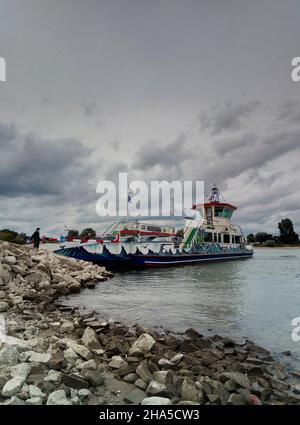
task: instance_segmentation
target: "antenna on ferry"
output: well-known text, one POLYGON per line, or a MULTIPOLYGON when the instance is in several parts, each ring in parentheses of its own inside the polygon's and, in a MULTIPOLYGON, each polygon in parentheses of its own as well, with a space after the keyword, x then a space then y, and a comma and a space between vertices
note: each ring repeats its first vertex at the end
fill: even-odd
POLYGON ((127 222, 129 218, 128 219, 129 213, 129 204, 130 204, 134 193, 131 189, 129 185, 128 184, 127 193, 127 222))
POLYGON ((219 202, 220 193, 215 183, 211 189, 210 188, 209 197, 209 201, 212 202, 219 202))

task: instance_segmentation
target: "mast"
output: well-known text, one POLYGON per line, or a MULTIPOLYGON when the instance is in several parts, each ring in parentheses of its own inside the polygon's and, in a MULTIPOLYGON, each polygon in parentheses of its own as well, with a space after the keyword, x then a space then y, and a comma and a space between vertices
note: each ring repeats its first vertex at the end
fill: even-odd
POLYGON ((214 184, 212 188, 210 189, 209 196, 209 202, 219 203, 220 195, 219 189, 217 188, 215 184, 214 184))

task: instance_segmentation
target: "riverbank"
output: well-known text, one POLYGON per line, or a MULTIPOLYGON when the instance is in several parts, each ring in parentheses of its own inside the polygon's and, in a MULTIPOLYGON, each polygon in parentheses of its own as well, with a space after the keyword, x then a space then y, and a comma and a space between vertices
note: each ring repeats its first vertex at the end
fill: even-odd
POLYGON ((153 404, 300 404, 300 372, 294 371, 288 375, 283 366, 274 360, 268 351, 248 341, 242 344, 222 336, 204 337, 191 328, 180 336, 156 331, 138 326, 129 327, 118 323, 103 322, 93 315, 83 316, 76 310, 59 305, 59 296, 80 292, 82 288, 92 288, 112 276, 102 268, 62 257, 42 250, 38 253, 29 247, 0 243, 0 312, 6 319, 7 338, 0 344, 0 403, 9 404, 153 404))

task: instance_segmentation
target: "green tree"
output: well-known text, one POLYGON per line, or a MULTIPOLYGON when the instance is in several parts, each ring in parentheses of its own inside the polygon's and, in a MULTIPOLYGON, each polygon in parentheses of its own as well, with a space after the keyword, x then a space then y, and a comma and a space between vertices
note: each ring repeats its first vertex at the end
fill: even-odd
POLYGON ((14 243, 21 244, 25 244, 27 240, 27 237, 25 233, 21 233, 17 235, 14 241, 14 243))
POLYGON ((19 234, 17 232, 7 229, 2 229, 4 230, 0 230, 0 240, 2 240, 8 242, 19 244, 25 244, 26 242, 26 234, 23 233, 19 234))
POLYGON ((259 243, 263 243, 267 241, 268 240, 272 240, 273 238, 273 236, 272 235, 265 232, 257 232, 254 237, 255 238, 255 242, 259 243))
POLYGON ((281 220, 278 224, 278 229, 279 227, 280 234, 279 238, 282 243, 291 244, 298 243, 299 241, 299 236, 294 230, 293 222, 288 218, 286 218, 281 220))
POLYGON ((250 243, 254 243, 255 241, 255 239, 254 234, 250 233, 252 234, 248 234, 247 237, 247 242, 250 243))
POLYGON ((79 231, 77 230, 72 229, 68 230, 68 235, 66 236, 71 237, 75 237, 75 238, 79 237, 79 231))
POLYGON ((96 231, 92 228, 87 228, 83 229, 80 235, 81 238, 88 237, 92 237, 92 238, 96 237, 96 231))

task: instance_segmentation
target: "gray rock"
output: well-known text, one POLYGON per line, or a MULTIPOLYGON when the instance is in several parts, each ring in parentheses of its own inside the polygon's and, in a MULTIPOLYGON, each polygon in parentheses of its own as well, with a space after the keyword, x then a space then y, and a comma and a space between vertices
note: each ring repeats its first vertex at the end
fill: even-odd
POLYGON ((29 393, 31 398, 43 398, 47 395, 41 391, 41 389, 34 385, 29 385, 29 393))
POLYGON ((73 397, 72 396, 71 400, 70 400, 73 405, 79 405, 81 404, 80 401, 79 397, 77 396, 73 397))
POLYGON ((47 353, 39 353, 32 351, 26 351, 20 354, 20 361, 24 362, 29 361, 27 362, 38 363, 42 363, 47 364, 49 361, 51 357, 51 355, 47 353))
POLYGON ((233 405, 243 405, 247 404, 246 401, 245 396, 241 394, 238 394, 234 393, 230 395, 228 402, 228 404, 233 405))
POLYGON ((64 351, 64 356, 66 360, 69 364, 74 365, 75 363, 79 358, 79 357, 75 352, 73 349, 69 348, 64 351))
POLYGON ((43 399, 40 397, 32 397, 28 399, 25 402, 26 405, 42 405, 43 403, 43 399))
POLYGON ((87 360, 89 360, 92 358, 92 354, 90 350, 86 347, 83 345, 78 344, 75 342, 69 339, 63 339, 62 342, 63 343, 69 348, 71 349, 77 354, 83 358, 87 360))
POLYGON ((164 397, 160 397, 154 396, 152 397, 148 397, 143 399, 141 403, 143 405, 172 405, 172 403, 170 399, 164 397))
POLYGON ((7 381, 2 390, 1 395, 4 397, 10 397, 18 393, 20 390, 25 381, 24 377, 15 377, 8 381, 7 381))
POLYGON ((23 405, 25 404, 24 400, 23 400, 16 396, 12 396, 11 399, 7 400, 2 404, 5 405, 23 405))
POLYGON ((128 365, 126 361, 120 356, 113 356, 111 361, 109 362, 109 366, 114 369, 119 369, 128 365))
POLYGON ((96 362, 92 359, 85 362, 83 362, 80 364, 80 368, 78 365, 78 369, 83 370, 81 371, 88 370, 96 370, 97 368, 96 362))
POLYGON ((173 369, 175 365, 175 364, 170 361, 170 360, 163 358, 159 360, 158 363, 159 366, 164 368, 165 369, 173 369))
POLYGON ((11 265, 15 265, 17 261, 15 256, 11 256, 13 255, 4 257, 3 263, 5 263, 11 265))
POLYGON ((137 389, 132 390, 125 398, 124 396, 124 401, 131 404, 140 404, 146 397, 146 393, 140 389, 137 388, 137 389))
POLYGON ((62 372, 61 372, 54 370, 50 370, 48 373, 48 374, 44 379, 45 382, 49 382, 56 383, 60 382, 62 376, 62 372))
POLYGON ((92 394, 90 390, 86 389, 80 389, 78 392, 78 396, 80 400, 82 400, 91 396, 92 394))
POLYGON ((288 383, 278 380, 274 378, 270 378, 270 383, 272 388, 279 391, 283 391, 283 392, 288 390, 290 386, 288 383))
POLYGON ((294 393, 299 394, 300 394, 300 383, 292 383, 291 385, 291 389, 294 393))
POLYGON ((174 384, 173 383, 173 375, 171 371, 155 371, 153 374, 153 376, 154 380, 166 386, 174 384))
POLYGON ((123 379, 126 382, 132 383, 136 382, 137 378, 138 380, 138 375, 135 373, 131 373, 129 374, 124 376, 123 379))
POLYGON ((52 392, 48 397, 46 405, 72 405, 72 403, 67 399, 66 394, 64 390, 59 390, 52 392))
POLYGON ((234 381, 237 385, 243 388, 249 389, 250 391, 251 386, 250 382, 246 374, 244 374, 240 372, 223 372, 220 377, 221 379, 221 381, 225 382, 230 379, 234 381))
POLYGON ((284 367, 279 363, 275 363, 274 367, 275 373, 277 377, 279 380, 283 380, 287 379, 288 376, 286 372, 285 371, 284 367))
POLYGON ((87 370, 85 371, 82 372, 82 373, 84 377, 93 387, 97 387, 104 384, 104 379, 100 371, 96 370, 97 371, 87 370))
POLYGON ((60 327, 60 333, 70 333, 74 331, 75 327, 73 322, 64 322, 60 327))
POLYGON ((140 363, 136 369, 136 372, 138 376, 146 382, 149 383, 152 379, 152 375, 148 368, 147 363, 148 362, 144 361, 140 363))
POLYGON ((176 364, 181 363, 179 362, 183 359, 184 355, 180 353, 176 354, 170 361, 171 363, 176 364))
POLYGON ((135 382, 135 386, 143 390, 145 390, 147 388, 148 384, 144 381, 142 379, 138 378, 135 382))
POLYGON ((1 301, 0 302, 0 313, 2 312, 6 312, 9 308, 9 304, 7 302, 1 301))
POLYGON ((92 328, 87 327, 84 332, 83 337, 82 335, 81 341, 83 345, 91 350, 94 349, 100 349, 101 347, 98 337, 94 330, 90 329, 92 328))
POLYGON ((130 355, 128 356, 133 356, 147 353, 151 350, 155 343, 154 339, 151 335, 144 333, 134 342, 128 353, 130 355))
POLYGON ((146 390, 147 395, 153 396, 158 395, 164 395, 166 394, 161 394, 166 390, 166 386, 156 381, 151 381, 148 386, 146 390))
POLYGON ((224 388, 225 386, 226 390, 232 392, 236 390, 237 386, 234 380, 230 379, 224 383, 224 388))
POLYGON ((12 366, 17 364, 19 359, 19 353, 16 347, 15 346, 5 345, 0 351, 0 365, 10 365, 12 366))
POLYGON ((198 402, 199 400, 199 391, 196 386, 192 379, 190 377, 186 376, 182 384, 181 389, 181 399, 184 400, 190 401, 194 401, 198 402))
POLYGON ((90 386, 89 385, 88 381, 82 378, 82 377, 75 374, 72 374, 68 375, 63 373, 61 378, 61 382, 70 388, 77 389, 87 388, 90 386))

